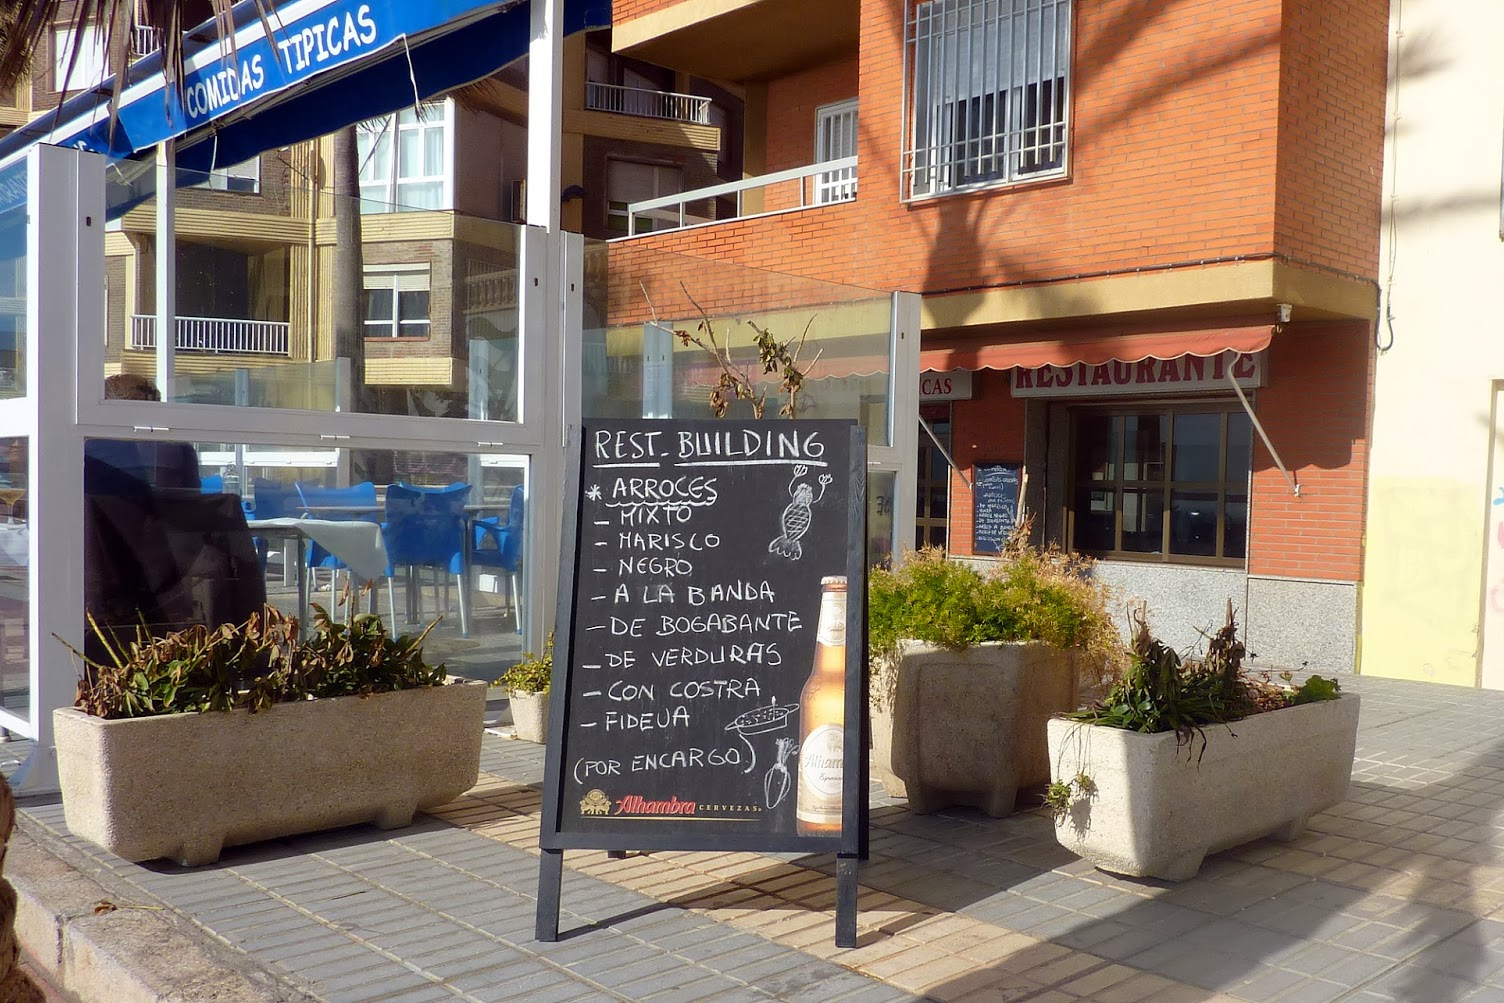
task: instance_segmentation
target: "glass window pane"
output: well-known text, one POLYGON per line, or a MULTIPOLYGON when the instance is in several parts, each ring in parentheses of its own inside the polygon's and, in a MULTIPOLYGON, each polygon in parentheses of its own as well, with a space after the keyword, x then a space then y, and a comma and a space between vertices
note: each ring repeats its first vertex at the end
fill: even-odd
POLYGON ((1124 491, 1122 502, 1122 536, 1121 551, 1139 553, 1161 553, 1163 549, 1163 530, 1164 500, 1162 491, 1124 491))
POLYGON ((1171 496, 1170 553, 1211 557, 1216 556, 1217 504, 1217 493, 1211 492, 1173 491, 1171 496))
POLYGON ((24 438, 0 439, 0 550, 0 705, 23 718, 29 718, 30 669, 28 636, 30 631, 28 502, 28 440, 24 438))
POLYGON ((1221 426, 1222 416, 1219 412, 1206 414, 1175 414, 1173 422, 1172 480, 1179 481, 1214 482, 1219 479, 1221 426))
POLYGON ((1086 552, 1100 552, 1115 550, 1115 492, 1110 490, 1094 490, 1080 486, 1075 492, 1073 549, 1086 552))
POLYGON ((399 292, 398 317, 405 323, 411 321, 427 321, 429 317, 429 304, 430 294, 428 290, 413 290, 399 292))
POLYGON ((1226 497, 1225 508, 1224 557, 1242 559, 1246 559, 1247 530, 1248 526, 1248 504, 1246 495, 1229 493, 1226 497))
POLYGON ((399 211, 421 209, 439 209, 442 201, 443 185, 441 181, 433 182, 409 182, 399 183, 397 187, 396 203, 400 207, 399 211))
POLYGON ((366 309, 365 316, 368 322, 389 322, 393 319, 394 299, 394 293, 392 289, 368 289, 366 291, 366 309))
POLYGON ((1246 413, 1241 410, 1227 414, 1227 448, 1225 480, 1232 486, 1239 487, 1247 484, 1251 461, 1252 431, 1251 421, 1246 413))
POLYGON ((421 137, 420 131, 415 129, 404 129, 399 132, 398 141, 398 179, 422 177, 423 173, 421 137))
POLYGON ((929 493, 930 498, 929 505, 929 515, 933 518, 942 519, 946 517, 948 504, 947 489, 943 486, 932 487, 929 493))
POLYGON ((23 396, 26 392, 25 366, 26 338, 27 205, 25 199, 27 187, 27 162, 23 160, 0 172, 0 190, 20 192, 22 196, 18 204, 0 213, 0 399, 23 396))
POLYGON ((440 127, 424 129, 424 173, 429 176, 437 176, 444 174, 444 129, 440 127))
POLYGON ((412 322, 404 321, 399 324, 398 335, 404 337, 427 337, 430 333, 430 324, 426 321, 418 321, 412 322))
POLYGON ((1123 418, 1086 412, 1080 414, 1077 419, 1075 447, 1076 455, 1076 481, 1115 480, 1117 475, 1116 455, 1123 418))
POLYGON ((1164 415, 1152 414, 1148 415, 1131 415, 1123 419, 1125 423, 1123 473, 1124 481, 1153 481, 1162 479, 1164 473, 1166 420, 1164 415))
POLYGON ((894 493, 896 489, 896 473, 892 471, 871 471, 868 478, 867 505, 867 557, 869 566, 887 567, 891 564, 894 541, 894 493))

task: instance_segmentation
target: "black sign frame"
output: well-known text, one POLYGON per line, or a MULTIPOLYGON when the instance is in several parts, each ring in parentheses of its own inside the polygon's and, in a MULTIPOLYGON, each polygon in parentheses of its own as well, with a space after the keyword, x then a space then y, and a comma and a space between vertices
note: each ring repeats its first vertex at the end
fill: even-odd
POLYGON ((865 429, 857 422, 822 420, 812 423, 786 419, 770 420, 771 431, 812 424, 848 433, 849 445, 846 481, 846 553, 847 604, 841 832, 835 835, 807 836, 776 834, 661 833, 648 830, 570 829, 563 825, 567 728, 574 661, 573 641, 580 596, 581 529, 585 503, 582 478, 591 429, 647 426, 670 434, 686 428, 714 432, 734 423, 712 419, 686 421, 625 419, 590 421, 569 429, 554 650, 539 843, 541 851, 536 927, 538 941, 557 941, 563 856, 565 849, 604 849, 619 855, 622 851, 682 850, 835 853, 837 857, 836 945, 856 947, 857 862, 867 857, 869 820, 869 740, 866 613, 866 500, 867 458, 865 429))
POLYGON ((1021 461, 976 461, 973 466, 972 487, 972 522, 973 554, 1001 554, 1012 528, 1016 528, 1022 515, 1025 466, 1021 461), (985 507, 997 501, 1008 501, 1009 499, 995 499, 996 489, 991 488, 990 476, 1000 471, 1011 473, 1013 482, 1012 495, 1013 518, 1012 527, 998 539, 984 538, 978 534, 979 516, 985 507))

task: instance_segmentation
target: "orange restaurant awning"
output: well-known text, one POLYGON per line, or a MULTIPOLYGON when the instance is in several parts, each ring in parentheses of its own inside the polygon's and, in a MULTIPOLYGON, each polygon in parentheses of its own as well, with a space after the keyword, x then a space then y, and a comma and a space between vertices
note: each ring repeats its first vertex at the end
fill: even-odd
POLYGON ((983 369, 1038 368, 1044 366, 1068 367, 1077 363, 1096 365, 1111 361, 1134 362, 1150 357, 1166 359, 1189 355, 1211 357, 1230 350, 1250 354, 1268 348, 1274 328, 1267 323, 1259 325, 1170 332, 1121 333, 1116 335, 1066 336, 1062 338, 1013 342, 990 342, 971 337, 944 336, 927 341, 921 353, 920 371, 943 372, 958 369, 979 370, 983 369))

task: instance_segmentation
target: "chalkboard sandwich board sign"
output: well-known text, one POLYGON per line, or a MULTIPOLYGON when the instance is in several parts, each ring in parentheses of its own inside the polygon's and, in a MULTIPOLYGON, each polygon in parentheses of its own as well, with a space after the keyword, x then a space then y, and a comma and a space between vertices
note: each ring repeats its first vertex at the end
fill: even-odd
POLYGON ((1008 538, 1018 523, 1022 499, 1021 495, 1023 463, 1007 461, 1003 462, 979 462, 975 464, 972 484, 973 504, 973 552, 979 554, 997 554, 1002 552, 1008 538))
POLYGON ((563 849, 834 851, 850 893, 849 910, 838 909, 838 940, 855 940, 855 869, 866 821, 865 656, 865 439, 855 422, 819 420, 588 420, 571 438, 541 841, 538 939, 555 939, 563 849))

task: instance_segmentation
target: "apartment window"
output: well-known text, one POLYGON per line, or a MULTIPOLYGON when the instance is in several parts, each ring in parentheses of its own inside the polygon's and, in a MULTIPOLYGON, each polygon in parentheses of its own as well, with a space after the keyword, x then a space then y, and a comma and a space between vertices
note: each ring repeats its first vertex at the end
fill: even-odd
POLYGON ((98 87, 109 75, 109 63, 104 34, 96 24, 83 25, 77 34, 70 28, 59 28, 54 31, 53 43, 53 89, 58 92, 76 93, 98 87))
POLYGON ((362 123, 357 130, 362 212, 370 213, 445 209, 449 207, 448 180, 451 157, 451 102, 439 101, 362 123))
POLYGON ((428 267, 387 269, 367 268, 364 280, 366 300, 365 333, 368 338, 393 337, 427 337, 430 332, 430 275, 428 267))
POLYGON ((906 27, 907 133, 902 168, 905 198, 916 198, 1053 176, 1065 173, 1071 41, 1071 0, 929 0, 914 5, 906 27))
MULTIPOLYGON (((819 163, 857 156, 857 100, 849 100, 819 107, 816 112, 815 162, 819 163)), ((821 173, 815 180, 815 204, 825 204, 850 200, 856 198, 856 172, 854 168, 845 168, 840 170, 821 173)))
MULTIPOLYGON (((611 234, 624 235, 628 233, 628 204, 682 192, 682 167, 611 159, 607 163, 607 203, 606 228, 611 234)), ((660 210, 656 213, 640 215, 636 222, 636 233, 678 227, 677 211, 660 210)))
POLYGON ((1198 405, 1123 409, 1079 408, 1072 412, 1071 543, 1076 550, 1095 555, 1175 562, 1241 565, 1246 557, 1251 428, 1247 414, 1235 403, 1225 406, 1198 405))
POLYGON ((256 194, 260 189, 260 160, 259 156, 233 166, 213 169, 205 180, 195 186, 221 191, 256 194))

